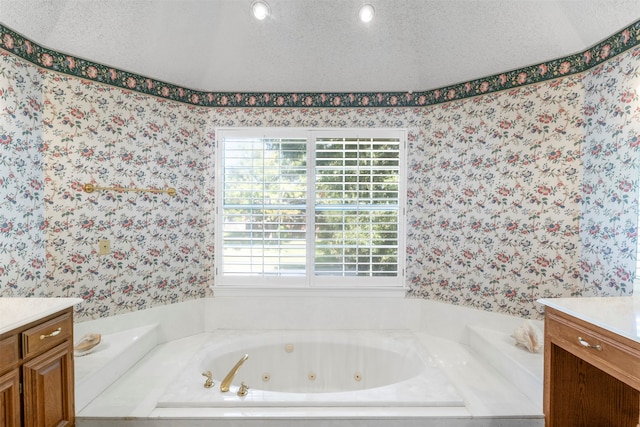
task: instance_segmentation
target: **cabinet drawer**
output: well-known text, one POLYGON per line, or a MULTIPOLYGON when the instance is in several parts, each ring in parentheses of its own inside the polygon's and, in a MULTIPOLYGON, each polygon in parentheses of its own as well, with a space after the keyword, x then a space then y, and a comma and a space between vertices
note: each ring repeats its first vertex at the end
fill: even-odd
POLYGON ((0 373, 6 370, 15 366, 19 361, 19 355, 18 336, 17 334, 1 340, 0 341, 0 373))
POLYGON ((38 325, 27 330, 22 333, 23 351, 23 357, 26 359, 36 355, 47 349, 63 342, 72 336, 72 319, 71 314, 67 313, 53 319, 38 325))
POLYGON ((607 336, 607 332, 589 328, 565 318, 548 313, 548 322, 546 326, 546 333, 550 341, 605 372, 634 387, 640 388, 640 350, 621 342, 620 337, 616 340, 611 337, 607 336))

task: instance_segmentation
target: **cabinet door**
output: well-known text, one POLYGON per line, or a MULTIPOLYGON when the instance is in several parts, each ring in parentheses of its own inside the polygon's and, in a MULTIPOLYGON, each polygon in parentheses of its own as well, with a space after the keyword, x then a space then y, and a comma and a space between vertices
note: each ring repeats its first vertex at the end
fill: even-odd
POLYGON ((74 425, 73 366, 72 348, 68 343, 64 343, 31 360, 23 365, 24 389, 24 427, 69 427, 74 425))
POLYGON ((0 376, 0 425, 8 427, 20 427, 20 404, 19 381, 19 370, 17 369, 0 376))

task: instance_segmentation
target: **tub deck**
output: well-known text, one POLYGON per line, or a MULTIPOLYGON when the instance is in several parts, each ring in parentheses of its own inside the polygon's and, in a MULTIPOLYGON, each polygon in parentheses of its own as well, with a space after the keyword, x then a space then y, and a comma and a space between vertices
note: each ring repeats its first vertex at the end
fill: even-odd
MULTIPOLYGON (((470 328, 470 343, 467 345, 422 333, 415 333, 429 350, 429 355, 434 364, 440 368, 454 385, 464 400, 465 407, 395 407, 387 406, 365 407, 266 407, 244 408, 233 407, 207 408, 158 408, 157 403, 171 382, 187 365, 199 348, 209 341, 211 333, 202 333, 160 344, 154 347, 103 390, 91 390, 93 381, 87 381, 92 362, 89 356, 76 359, 76 372, 84 372, 75 382, 82 387, 76 390, 78 395, 97 395, 90 402, 80 401, 84 406, 78 406, 76 420, 78 427, 151 426, 195 427, 202 426, 292 426, 301 427, 332 426, 388 426, 392 422, 394 426, 485 427, 531 427, 544 425, 542 410, 542 354, 533 355, 515 347, 506 333, 470 328)), ((146 349, 155 332, 151 327, 142 337, 137 327, 135 339, 126 339, 122 334, 117 337, 118 342, 131 342, 131 350, 124 346, 114 360, 115 367, 101 367, 101 375, 124 367, 117 361, 128 359, 122 356, 132 352, 141 352, 137 343, 143 343, 146 349)), ((105 348, 109 348, 110 337, 103 337, 105 348)))

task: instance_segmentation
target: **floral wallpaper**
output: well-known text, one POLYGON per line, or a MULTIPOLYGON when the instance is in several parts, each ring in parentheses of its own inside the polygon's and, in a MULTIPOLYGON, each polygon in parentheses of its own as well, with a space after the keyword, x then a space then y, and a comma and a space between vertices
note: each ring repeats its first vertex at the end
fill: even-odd
POLYGON ((213 274, 213 213, 214 197, 213 131, 206 110, 51 73, 43 75, 45 142, 46 216, 48 288, 58 296, 81 296, 86 301, 76 309, 78 318, 110 315, 205 296, 213 274), (85 193, 82 187, 86 182, 105 187, 125 187, 159 189, 176 188, 177 195, 137 192, 100 191, 85 193), (111 254, 98 255, 99 240, 110 240, 111 254))
MULTIPOLYGON (((80 296, 84 301, 75 312, 79 321, 207 296, 213 282, 215 185, 215 127, 395 127, 408 129, 407 297, 432 299, 530 318, 542 317, 535 300, 544 296, 630 295, 635 274, 639 164, 638 133, 640 48, 632 48, 617 56, 605 55, 595 67, 554 80, 530 81, 503 91, 487 90, 484 95, 419 106, 406 105, 327 108, 312 101, 312 108, 259 106, 239 108, 193 105, 147 94, 134 83, 130 89, 103 84, 98 77, 91 80, 38 67, 12 53, 0 55, 0 118, 2 217, 0 222, 1 296, 80 296), (86 193, 81 189, 85 182, 107 187, 177 188, 177 195, 109 191, 86 193), (99 256, 98 243, 105 238, 111 242, 111 254, 99 256)), ((20 40, 21 49, 31 49, 41 61, 44 53, 29 41, 20 40)), ((69 64, 88 70, 91 64, 70 58, 69 64)), ((627 40, 624 31, 613 39, 627 40)))
POLYGON ((435 107, 424 113, 430 119, 422 129, 423 139, 413 144, 410 156, 409 221, 408 269, 411 295, 528 317, 536 314, 535 302, 537 298, 566 295, 581 285, 577 262, 579 256, 581 161, 581 147, 585 132, 580 119, 582 106, 582 76, 574 76, 548 84, 536 84, 515 90, 435 107))
POLYGON ((47 295, 44 223, 45 219, 43 158, 44 154, 42 120, 43 107, 41 77, 38 69, 20 59, 0 51, 0 296, 41 297, 47 295))
POLYGON ((585 78, 584 90, 585 98, 582 108, 582 125, 585 129, 585 139, 582 145, 583 159, 583 179, 580 191, 580 203, 582 215, 580 225, 580 248, 579 269, 581 276, 580 288, 572 290, 571 295, 585 296, 631 294, 635 268, 638 222, 638 183, 640 176, 640 97, 638 93, 640 86, 639 49, 635 49, 591 70, 585 78))

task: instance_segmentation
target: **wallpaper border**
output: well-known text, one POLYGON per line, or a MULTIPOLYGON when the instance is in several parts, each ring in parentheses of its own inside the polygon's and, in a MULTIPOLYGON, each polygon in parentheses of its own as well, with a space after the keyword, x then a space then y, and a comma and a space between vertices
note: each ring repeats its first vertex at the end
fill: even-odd
POLYGON ((145 94, 185 103, 196 106, 225 108, 230 107, 252 107, 346 108, 391 107, 424 107, 515 88, 584 72, 640 44, 640 19, 626 28, 582 52, 535 65, 432 90, 403 92, 329 93, 263 93, 207 92, 189 89, 54 51, 39 45, 0 23, 0 49, 17 56, 44 69, 145 94))

